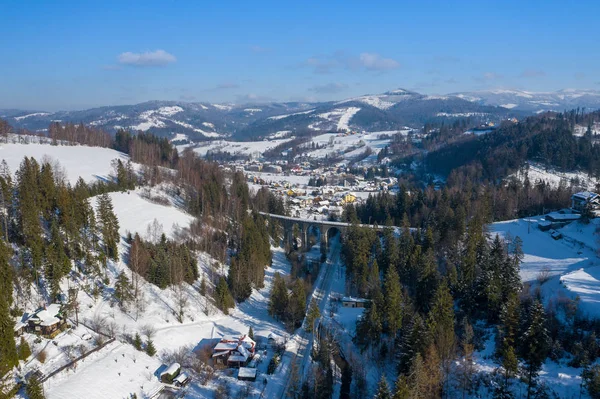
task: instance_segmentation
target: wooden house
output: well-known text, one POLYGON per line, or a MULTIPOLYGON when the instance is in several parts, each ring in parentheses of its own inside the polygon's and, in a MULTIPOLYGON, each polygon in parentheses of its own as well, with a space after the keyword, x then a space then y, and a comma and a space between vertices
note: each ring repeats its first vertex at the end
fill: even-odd
POLYGON ((221 340, 214 348, 212 358, 214 359, 215 363, 225 365, 229 367, 241 367, 246 366, 249 360, 254 357, 256 342, 246 335, 237 337, 235 336, 223 336, 221 340))
POLYGON ((26 330, 35 333, 43 335, 51 335, 60 330, 62 326, 66 324, 64 317, 61 312, 61 304, 50 304, 39 309, 32 315, 28 318, 26 330))

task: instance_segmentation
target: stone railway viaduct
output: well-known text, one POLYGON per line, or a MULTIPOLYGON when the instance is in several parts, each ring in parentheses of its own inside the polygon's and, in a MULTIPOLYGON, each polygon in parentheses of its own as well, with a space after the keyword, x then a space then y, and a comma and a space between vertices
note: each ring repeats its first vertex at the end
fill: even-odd
MULTIPOLYGON (((337 229, 342 237, 345 235, 348 229, 352 224, 344 222, 340 222, 320 220, 314 220, 284 216, 262 212, 258 212, 263 216, 273 219, 278 220, 281 224, 284 230, 284 242, 291 246, 293 243, 293 231, 294 225, 298 225, 302 244, 302 250, 307 250, 306 245, 308 241, 308 232, 311 227, 319 228, 321 240, 321 244, 327 247, 328 243, 328 234, 333 229, 337 229)), ((366 224, 359 224, 358 226, 371 228, 382 232, 386 226, 381 226, 366 224)))

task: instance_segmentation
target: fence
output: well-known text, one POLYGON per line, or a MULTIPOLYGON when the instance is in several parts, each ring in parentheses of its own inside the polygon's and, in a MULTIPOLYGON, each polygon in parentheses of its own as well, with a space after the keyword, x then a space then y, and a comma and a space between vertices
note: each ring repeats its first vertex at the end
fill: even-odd
POLYGON ((72 366, 78 362, 84 359, 90 355, 100 350, 106 346, 114 342, 116 338, 111 338, 99 346, 94 348, 70 362, 60 367, 42 378, 39 382, 44 382, 62 371, 72 366))

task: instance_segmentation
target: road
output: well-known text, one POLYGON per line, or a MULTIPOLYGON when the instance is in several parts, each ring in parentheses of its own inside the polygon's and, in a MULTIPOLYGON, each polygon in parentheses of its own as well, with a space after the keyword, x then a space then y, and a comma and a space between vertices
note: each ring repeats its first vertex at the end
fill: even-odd
MULTIPOLYGON (((325 314, 333 279, 335 278, 337 269, 340 265, 341 244, 337 238, 331 242, 330 251, 328 255, 328 262, 321 267, 315 289, 311 297, 317 301, 321 315, 325 314)), ((306 375, 310 361, 310 356, 314 340, 314 333, 306 331, 306 318, 303 325, 299 330, 294 338, 299 344, 296 354, 290 361, 297 365, 301 376, 306 375)), ((290 386, 292 379, 291 366, 286 373, 284 387, 278 397, 285 398, 290 386)))

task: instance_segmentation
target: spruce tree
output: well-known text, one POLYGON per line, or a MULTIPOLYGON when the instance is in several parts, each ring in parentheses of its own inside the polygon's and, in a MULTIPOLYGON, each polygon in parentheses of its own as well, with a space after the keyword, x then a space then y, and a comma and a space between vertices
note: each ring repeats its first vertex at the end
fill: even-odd
POLYGON ((304 318, 306 311, 306 295, 305 291, 304 282, 300 277, 294 283, 291 294, 289 298, 288 306, 286 310, 286 314, 289 320, 294 328, 298 326, 304 318))
POLYGON ((398 330, 399 330, 402 324, 402 316, 403 312, 402 305, 403 299, 399 276, 395 267, 389 267, 385 275, 384 286, 385 303, 384 306, 384 316, 386 331, 392 335, 395 339, 398 330))
POLYGON ((374 399, 391 399, 391 396, 388 384, 385 378, 385 376, 382 376, 378 384, 377 390, 374 399))
POLYGON ((140 351, 142 350, 143 342, 141 337, 139 333, 137 331, 133 341, 133 345, 136 350, 140 351))
POLYGON ((146 345, 145 351, 149 356, 153 357, 156 353, 156 349, 152 340, 150 339, 147 340, 146 345))
POLYGON ((27 360, 31 355, 31 349, 28 343, 22 335, 18 349, 18 353, 20 361, 21 360, 27 360))
POLYGON ((454 302, 446 282, 440 285, 435 293, 430 311, 428 316, 427 325, 436 351, 443 365, 444 377, 444 384, 450 371, 450 362, 454 355, 455 344, 454 321, 454 302))
POLYGON ((114 293, 114 297, 120 302, 121 306, 125 307, 132 298, 131 288, 131 284, 129 279, 124 270, 118 276, 115 284, 114 293))
POLYGON ((43 386, 42 385, 36 377, 32 377, 27 381, 26 388, 26 393, 29 399, 44 399, 45 397, 43 390, 43 386))
POLYGON ((248 337, 253 340, 254 340, 254 334, 252 326, 250 326, 249 329, 248 333, 248 337))
POLYGON ((226 279, 224 277, 220 277, 219 281, 215 290, 215 301, 218 308, 226 314, 230 313, 229 312, 229 308, 235 307, 235 304, 228 287, 226 279))
POLYGON ((409 399, 410 395, 410 390, 406 376, 402 374, 400 374, 397 379, 395 384, 394 391, 393 396, 392 394, 392 399, 409 399))
POLYGON ((307 316, 306 317, 306 327, 307 331, 312 331, 314 327, 314 324, 317 319, 321 317, 320 311, 318 306, 317 303, 314 298, 313 298, 310 304, 307 316))
POLYGON ((206 296, 207 290, 207 286, 205 277, 203 276, 201 280, 200 285, 199 291, 202 296, 206 296))
POLYGON ((525 364, 525 369, 528 385, 527 394, 527 398, 531 398, 532 389, 536 384, 536 379, 547 356, 549 349, 550 339, 546 327, 546 318, 543 306, 538 300, 531 305, 524 328, 519 338, 521 346, 521 357, 525 364))
POLYGON ((288 294, 287 289, 284 278, 278 273, 275 273, 269 301, 269 305, 268 310, 270 315, 274 316, 276 319, 280 319, 283 317, 288 306, 288 294))
POLYGON ((111 197, 106 193, 99 195, 97 202, 97 208, 98 222, 104 245, 104 250, 107 257, 115 261, 118 261, 118 245, 120 240, 118 219, 114 213, 111 197))
POLYGON ((18 364, 18 355, 14 337, 14 322, 10 314, 10 308, 12 304, 13 280, 13 271, 9 261, 9 249, 4 242, 0 240, 0 333, 0 376, 4 375, 11 369, 18 364))

